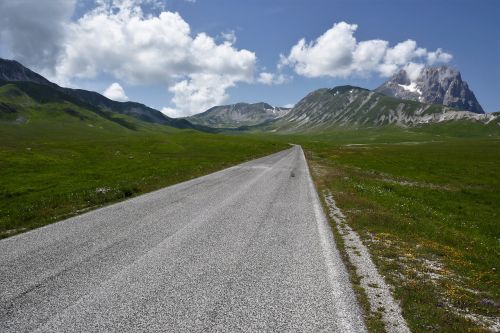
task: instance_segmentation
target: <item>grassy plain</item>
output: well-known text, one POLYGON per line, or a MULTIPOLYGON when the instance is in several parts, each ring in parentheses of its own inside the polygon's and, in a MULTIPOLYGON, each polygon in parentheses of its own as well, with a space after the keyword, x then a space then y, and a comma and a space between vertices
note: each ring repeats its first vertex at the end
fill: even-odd
POLYGON ((178 130, 170 127, 142 122, 130 117, 113 114, 106 117, 69 103, 54 103, 38 104, 11 86, 0 87, 0 238, 6 237, 54 222, 84 211, 196 177, 251 159, 266 155, 288 147, 285 143, 271 142, 255 137, 230 136, 202 133, 190 130, 178 130))
POLYGON ((413 332, 473 332, 494 331, 500 315, 500 204, 500 132, 497 128, 460 122, 410 130, 395 129, 348 131, 340 131, 311 136, 301 136, 286 139, 301 144, 305 150, 319 191, 329 189, 346 216, 348 224, 361 235, 381 272, 395 289, 395 296, 401 303, 406 320, 413 332))

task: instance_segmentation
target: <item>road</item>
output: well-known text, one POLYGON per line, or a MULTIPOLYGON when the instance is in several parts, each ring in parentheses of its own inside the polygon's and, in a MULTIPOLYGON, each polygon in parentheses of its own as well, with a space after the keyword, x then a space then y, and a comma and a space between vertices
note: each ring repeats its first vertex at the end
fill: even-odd
POLYGON ((32 231, 0 241, 0 332, 183 332, 288 331, 365 332, 362 316, 346 271, 335 245, 311 179, 302 150, 298 145, 287 150, 90 212, 32 231))

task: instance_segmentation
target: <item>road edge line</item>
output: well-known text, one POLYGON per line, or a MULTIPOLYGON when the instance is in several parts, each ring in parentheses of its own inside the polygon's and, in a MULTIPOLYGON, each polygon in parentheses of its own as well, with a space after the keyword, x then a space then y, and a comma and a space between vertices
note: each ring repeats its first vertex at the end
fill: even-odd
POLYGON ((317 229, 320 238, 322 253, 324 258, 332 293, 337 305, 337 313, 342 315, 338 317, 340 321, 339 326, 340 332, 367 332, 362 309, 358 303, 356 295, 351 282, 349 274, 341 257, 339 250, 336 245, 331 228, 321 204, 319 196, 313 181, 305 155, 301 147, 299 146, 301 157, 304 163, 307 174, 308 187, 311 194, 317 229), (341 282, 347 283, 350 288, 349 292, 345 290, 344 286, 341 282), (345 294, 350 294, 353 302, 349 302, 345 294))

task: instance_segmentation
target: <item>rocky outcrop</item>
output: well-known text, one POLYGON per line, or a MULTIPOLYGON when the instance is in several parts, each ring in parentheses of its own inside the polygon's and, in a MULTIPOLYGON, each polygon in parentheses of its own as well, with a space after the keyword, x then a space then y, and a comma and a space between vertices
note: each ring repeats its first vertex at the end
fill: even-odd
POLYGON ((484 111, 466 82, 462 80, 460 72, 447 66, 440 67, 429 67, 422 69, 420 73, 416 79, 411 80, 405 70, 400 71, 375 90, 376 91, 385 95, 408 100, 412 100, 430 104, 439 104, 451 107, 456 109, 468 111, 480 114, 484 114, 484 111))

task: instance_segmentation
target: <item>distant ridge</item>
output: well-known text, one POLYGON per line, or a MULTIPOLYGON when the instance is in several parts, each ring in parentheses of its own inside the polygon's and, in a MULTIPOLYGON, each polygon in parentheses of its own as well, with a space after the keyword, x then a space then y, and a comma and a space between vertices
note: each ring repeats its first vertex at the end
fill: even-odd
POLYGON ((281 107, 274 107, 266 103, 261 102, 252 104, 246 103, 239 103, 228 105, 216 106, 211 108, 204 112, 187 118, 191 123, 201 125, 217 128, 237 128, 243 126, 251 126, 282 117, 287 114, 290 110, 289 108, 281 107))

